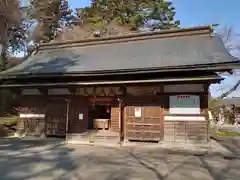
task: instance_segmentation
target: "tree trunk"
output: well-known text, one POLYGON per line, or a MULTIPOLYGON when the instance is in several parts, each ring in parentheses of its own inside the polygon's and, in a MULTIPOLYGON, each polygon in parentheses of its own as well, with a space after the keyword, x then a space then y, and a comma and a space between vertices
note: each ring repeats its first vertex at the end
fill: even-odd
POLYGON ((6 54, 7 48, 7 46, 3 44, 0 44, 0 48, 1 46, 0 51, 1 53, 0 62, 1 60, 0 65, 0 71, 2 71, 6 70, 7 60, 6 54))

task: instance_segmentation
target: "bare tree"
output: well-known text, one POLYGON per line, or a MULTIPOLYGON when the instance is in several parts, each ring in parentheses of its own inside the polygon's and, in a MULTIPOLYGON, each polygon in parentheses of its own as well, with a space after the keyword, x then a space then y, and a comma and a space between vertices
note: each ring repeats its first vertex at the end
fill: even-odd
MULTIPOLYGON (((232 28, 233 27, 225 26, 224 28, 220 29, 219 35, 220 35, 225 45, 225 46, 229 52, 231 54, 235 56, 240 59, 240 43, 238 43, 237 39, 240 38, 240 34, 235 33, 232 28)), ((229 95, 233 92, 237 90, 240 86, 240 75, 239 70, 233 70, 231 76, 233 76, 237 77, 237 80, 234 85, 226 90, 223 91, 226 91, 222 93, 218 98, 221 99, 228 96, 229 95)))
POLYGON ((22 36, 22 34, 20 30, 21 29, 20 27, 22 20, 22 16, 19 3, 19 0, 1 0, 0 3, 0 40, 1 52, 2 66, 1 68, 3 69, 6 63, 5 61, 6 57, 6 53, 9 46, 9 42, 11 42, 12 45, 19 44, 15 41, 18 41, 20 36, 22 36))
MULTIPOLYGON (((236 69, 226 76, 231 76, 235 78, 236 82, 233 84, 225 86, 223 82, 219 85, 221 90, 222 90, 221 94, 217 97, 214 98, 209 101, 209 108, 212 113, 213 113, 214 117, 218 117, 219 122, 223 122, 224 124, 227 120, 229 124, 230 123, 234 123, 235 119, 234 118, 234 112, 230 106, 226 105, 222 105, 219 100, 220 100, 228 96, 235 91, 240 87, 240 77, 239 71, 240 70, 236 69)), ((240 36, 234 32, 232 28, 227 26, 223 27, 225 28, 220 28, 219 33, 218 33, 221 37, 225 46, 231 55, 235 56, 240 59, 240 44, 237 44, 237 38, 240 38, 240 36)), ((225 76, 227 74, 225 73, 224 73, 225 76)), ((223 74, 219 74, 222 75, 224 75, 223 74)))
POLYGON ((20 9, 19 2, 18 0, 1 0, 0 3, 0 42, 2 45, 7 41, 8 37, 8 31, 11 26, 18 26, 21 21, 21 13, 20 9))

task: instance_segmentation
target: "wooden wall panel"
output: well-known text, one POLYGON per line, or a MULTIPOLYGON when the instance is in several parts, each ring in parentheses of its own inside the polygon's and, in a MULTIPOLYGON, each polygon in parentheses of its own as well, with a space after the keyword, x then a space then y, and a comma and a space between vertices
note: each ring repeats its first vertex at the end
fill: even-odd
POLYGON ((120 116, 120 107, 113 107, 115 106, 111 107, 111 130, 115 132, 119 132, 120 128, 120 118, 119 120, 120 116))
POLYGON ((164 85, 164 92, 171 93, 175 92, 176 93, 191 92, 195 92, 193 93, 200 92, 204 92, 204 84, 178 84, 174 85, 164 85))
POLYGON ((141 105, 143 106, 126 106, 124 109, 124 118, 126 123, 125 125, 126 129, 125 134, 125 138, 129 140, 153 141, 160 141, 162 138, 163 123, 162 122, 162 111, 161 106, 145 106, 141 105), (137 107, 141 107, 141 117, 135 117, 135 108, 137 107))
POLYGON ((17 132, 21 134, 32 135, 36 136, 40 136, 45 134, 45 121, 44 119, 30 118, 20 118, 17 125, 17 132))
POLYGON ((45 96, 22 96, 20 99, 20 103, 18 108, 19 114, 19 120, 17 126, 17 132, 21 134, 33 135, 40 136, 45 134, 45 118, 35 117, 28 116, 30 113, 31 115, 38 114, 45 115, 46 113, 46 99, 43 97, 45 96), (21 114, 21 119, 20 117, 21 114))
POLYGON ((186 129, 185 125, 186 127, 186 122, 175 122, 174 125, 175 139, 177 141, 185 142, 183 141, 187 140, 185 138, 186 131, 186 129))
POLYGON ((174 141, 175 137, 175 128, 174 123, 170 122, 169 122, 164 121, 164 140, 167 141, 174 141))
POLYGON ((46 122, 46 135, 51 136, 65 136, 66 134, 66 102, 64 101, 54 101, 50 103, 49 103, 47 107, 46 122))
POLYGON ((164 140, 167 141, 187 142, 206 142, 209 140, 208 133, 209 133, 208 126, 208 122, 206 121, 165 121, 164 124, 164 140))
POLYGON ((157 94, 155 93, 159 93, 161 91, 161 87, 160 85, 158 86, 128 86, 126 90, 127 95, 134 96, 152 96, 157 94))

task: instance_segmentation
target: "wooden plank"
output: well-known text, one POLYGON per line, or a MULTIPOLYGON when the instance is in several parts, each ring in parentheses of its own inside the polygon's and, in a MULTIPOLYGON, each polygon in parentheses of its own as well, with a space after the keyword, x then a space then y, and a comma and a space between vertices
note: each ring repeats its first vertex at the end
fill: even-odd
POLYGON ((115 132, 119 132, 120 128, 119 122, 120 124, 120 118, 119 120, 120 116, 120 108, 118 107, 111 107, 111 130, 115 132))

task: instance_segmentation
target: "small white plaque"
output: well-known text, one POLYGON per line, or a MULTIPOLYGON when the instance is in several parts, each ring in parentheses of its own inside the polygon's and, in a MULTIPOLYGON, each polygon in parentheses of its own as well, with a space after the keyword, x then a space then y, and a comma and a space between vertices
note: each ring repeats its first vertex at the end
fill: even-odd
POLYGON ((79 120, 83 120, 83 113, 79 113, 79 120))
POLYGON ((135 117, 141 117, 141 107, 135 107, 135 117))

